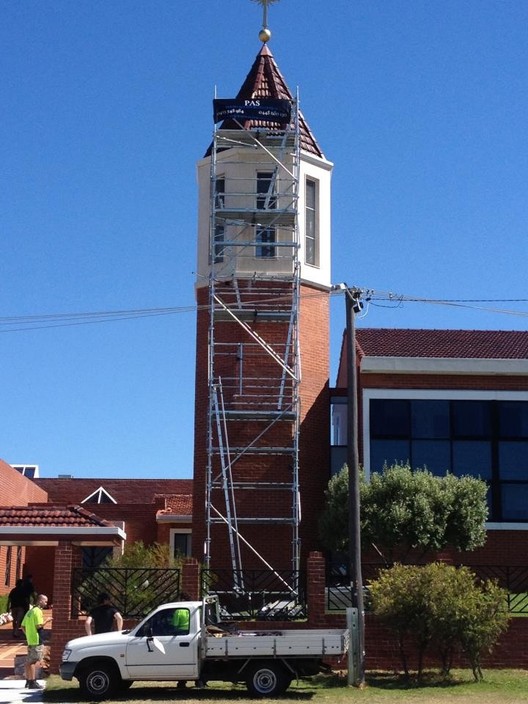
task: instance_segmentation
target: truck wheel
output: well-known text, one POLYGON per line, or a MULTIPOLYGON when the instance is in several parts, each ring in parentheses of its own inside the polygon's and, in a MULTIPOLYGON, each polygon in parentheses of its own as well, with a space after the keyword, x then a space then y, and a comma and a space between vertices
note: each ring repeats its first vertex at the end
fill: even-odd
POLYGON ((83 695, 92 700, 101 700, 111 697, 117 690, 121 683, 121 679, 115 667, 108 663, 94 663, 85 667, 80 674, 79 678, 80 688, 83 695))
POLYGON ((253 697, 267 697, 280 695, 288 688, 291 682, 291 675, 285 671, 284 667, 279 662, 255 664, 249 667, 246 677, 246 685, 249 692, 253 697))

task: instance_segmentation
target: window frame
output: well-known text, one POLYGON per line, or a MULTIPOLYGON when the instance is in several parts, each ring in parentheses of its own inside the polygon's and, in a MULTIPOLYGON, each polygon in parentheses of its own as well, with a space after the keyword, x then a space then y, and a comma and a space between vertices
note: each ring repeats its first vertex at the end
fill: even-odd
POLYGON ((187 557, 191 556, 192 544, 192 528, 170 528, 169 534, 169 538, 170 552, 171 557, 175 559, 177 556, 175 552, 175 535, 187 535, 186 546, 186 552, 182 557, 187 557))
MULTIPOLYGON (((463 401, 484 401, 492 404, 492 431, 489 438, 492 456, 492 475, 488 483, 491 492, 490 515, 487 527, 494 529, 503 529, 515 527, 515 529, 528 530, 528 511, 525 519, 508 519, 507 507, 503 507, 502 489, 514 484, 528 485, 528 472, 525 480, 506 479, 502 477, 497 455, 500 441, 525 442, 524 436, 507 437, 505 433, 501 433, 499 422, 500 403, 516 401, 528 403, 528 391, 465 391, 428 389, 424 390, 410 389, 365 389, 362 393, 364 465, 365 475, 368 479, 372 470, 370 460, 372 449, 371 444, 373 440, 370 425, 370 401, 375 400, 393 400, 404 401, 427 400, 431 401, 446 400, 450 402, 463 401)), ((451 427, 450 440, 451 445, 462 439, 455 434, 451 427)), ((483 438, 467 438, 468 442, 482 442, 483 438)), ((414 438, 410 435, 408 439, 410 444, 414 438)))
MULTIPOLYGON (((277 195, 276 191, 277 177, 276 171, 257 171, 256 176, 256 210, 273 210, 277 208, 277 195), (264 187, 268 184, 267 188, 264 187)), ((255 248, 255 257, 259 259, 274 259, 277 255, 277 251, 275 246, 277 235, 277 231, 274 225, 256 226, 255 237, 257 244, 255 248)))
POLYGON ((319 181, 311 176, 306 176, 305 181, 305 211, 304 215, 305 235, 304 259, 306 265, 318 268, 320 267, 319 208, 319 181), (309 186, 313 188, 313 205, 310 205, 308 196, 309 192, 309 186), (308 245, 309 240, 312 243, 310 248, 308 245), (309 220, 314 227, 310 228, 309 220), (311 228, 314 234, 309 234, 311 228), (312 255, 308 256, 311 251, 312 255))

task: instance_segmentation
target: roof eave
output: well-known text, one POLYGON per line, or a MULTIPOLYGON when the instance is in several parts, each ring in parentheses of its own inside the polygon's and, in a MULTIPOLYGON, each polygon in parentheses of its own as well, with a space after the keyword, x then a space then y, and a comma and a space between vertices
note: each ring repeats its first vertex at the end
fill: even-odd
POLYGON ((192 523, 192 515, 170 514, 162 514, 156 516, 156 521, 159 523, 192 523))
POLYGON ((385 357, 363 356, 360 367, 362 374, 376 373, 405 374, 465 375, 482 375, 519 376, 528 374, 528 359, 497 359, 463 358, 411 357, 385 357))

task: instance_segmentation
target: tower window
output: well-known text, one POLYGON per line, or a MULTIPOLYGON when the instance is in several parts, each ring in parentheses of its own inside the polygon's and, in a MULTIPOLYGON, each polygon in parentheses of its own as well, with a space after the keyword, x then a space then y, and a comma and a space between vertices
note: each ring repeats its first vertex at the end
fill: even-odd
POLYGON ((225 178, 224 176, 216 178, 214 186, 215 200, 215 209, 221 209, 225 207, 225 178))
MULTIPOLYGON (((257 172, 257 189, 256 206, 258 210, 272 210, 276 208, 277 202, 275 186, 275 178, 276 176, 274 172, 257 172)), ((260 258, 273 258, 276 254, 276 247, 272 245, 276 242, 276 229, 274 225, 258 225, 256 231, 256 241, 259 243, 256 248, 256 256, 260 258)))
POLYGON ((312 266, 319 266, 319 234, 318 229, 317 186, 317 182, 311 179, 307 179, 305 183, 305 263, 312 266))
POLYGON ((219 263, 223 262, 224 258, 224 249, 225 229, 223 225, 216 224, 214 230, 214 263, 219 263))
POLYGON ((220 176, 214 182, 214 200, 215 220, 214 227, 212 260, 216 263, 221 263, 224 259, 224 250, 225 230, 224 221, 216 214, 216 210, 222 210, 225 206, 225 176, 220 176))

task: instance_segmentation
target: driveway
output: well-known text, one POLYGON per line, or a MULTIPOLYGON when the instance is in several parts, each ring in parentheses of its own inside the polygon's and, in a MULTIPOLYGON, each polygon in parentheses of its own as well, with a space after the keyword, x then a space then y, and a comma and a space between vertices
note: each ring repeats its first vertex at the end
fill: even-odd
MULTIPOLYGON (((13 704, 19 702, 43 702, 42 691, 40 690, 31 690, 25 689, 25 679, 20 680, 10 679, 0 679, 0 704, 13 704)), ((40 680, 39 683, 44 684, 44 680, 40 680)))

